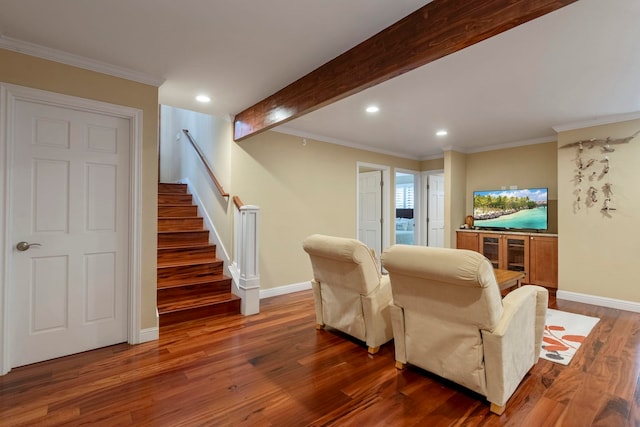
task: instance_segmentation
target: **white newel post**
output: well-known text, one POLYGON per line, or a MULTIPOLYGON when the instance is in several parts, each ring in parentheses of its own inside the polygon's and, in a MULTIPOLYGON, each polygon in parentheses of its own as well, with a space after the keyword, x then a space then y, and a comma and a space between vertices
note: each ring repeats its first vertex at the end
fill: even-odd
POLYGON ((234 245, 234 259, 233 263, 237 273, 238 283, 238 289, 241 299, 241 313, 244 315, 259 314, 259 292, 260 288, 259 277, 259 219, 260 207, 252 205, 245 205, 240 208, 235 210, 234 227, 235 240, 234 245))

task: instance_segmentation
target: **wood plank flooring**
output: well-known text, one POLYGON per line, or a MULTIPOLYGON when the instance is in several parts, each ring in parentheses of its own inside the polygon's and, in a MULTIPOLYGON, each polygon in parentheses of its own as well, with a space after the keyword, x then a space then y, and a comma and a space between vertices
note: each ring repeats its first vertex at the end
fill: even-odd
POLYGON ((309 425, 370 426, 640 426, 640 314, 551 299, 551 307, 597 317, 601 319, 568 367, 540 359, 510 400, 502 417, 490 414, 488 403, 480 396, 416 368, 397 371, 394 366, 393 343, 382 346, 378 354, 369 356, 365 345, 332 331, 316 331, 311 291, 262 300, 261 314, 248 317, 237 315, 205 319, 163 327, 158 341, 134 346, 123 344, 15 369, 0 378, 0 426, 102 425, 109 426, 305 426, 309 425))

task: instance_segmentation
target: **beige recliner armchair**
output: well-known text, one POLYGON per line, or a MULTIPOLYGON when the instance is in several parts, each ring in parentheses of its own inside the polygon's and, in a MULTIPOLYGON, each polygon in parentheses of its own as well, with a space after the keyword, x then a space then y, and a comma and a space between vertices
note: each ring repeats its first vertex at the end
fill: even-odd
POLYGON ((396 245, 383 252, 382 263, 390 275, 393 298, 391 313, 394 334, 396 367, 401 369, 408 363, 429 371, 485 396, 491 404, 491 411, 500 415, 504 410, 505 404, 529 370, 538 360, 548 300, 548 290, 538 286, 523 286, 502 297, 490 262, 482 255, 476 252, 465 250, 396 245))
POLYGON ((313 271, 312 285, 316 315, 317 328, 320 329, 327 325, 367 343, 369 353, 374 354, 378 351, 380 346, 393 338, 393 334, 389 312, 389 305, 391 301, 391 292, 388 276, 381 276, 380 269, 373 253, 359 240, 314 234, 306 238, 303 243, 304 250, 309 254, 313 271))

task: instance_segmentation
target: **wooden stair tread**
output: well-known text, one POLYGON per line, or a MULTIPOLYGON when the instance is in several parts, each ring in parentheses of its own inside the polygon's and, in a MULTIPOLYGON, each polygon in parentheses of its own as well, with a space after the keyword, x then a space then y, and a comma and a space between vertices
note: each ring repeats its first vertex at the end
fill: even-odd
POLYGON ((163 231, 174 231, 178 230, 199 231, 204 231, 205 229, 202 224, 182 224, 178 227, 174 225, 170 226, 160 222, 158 222, 158 232, 163 231))
POLYGON ((158 234, 169 234, 173 233, 177 234, 182 233, 204 233, 204 232, 208 233, 209 231, 205 229, 201 230, 165 230, 157 231, 158 234))
POLYGON ((168 261, 158 262, 157 267, 158 269, 165 268, 169 268, 183 266, 192 266, 210 264, 214 265, 218 265, 223 264, 222 260, 215 258, 208 257, 203 255, 202 257, 192 257, 188 259, 168 261))
POLYGON ((158 247, 165 248, 171 246, 179 246, 183 247, 186 245, 199 244, 197 245, 209 243, 209 230, 188 230, 162 231, 158 230, 157 235, 158 247))
MULTIPOLYGON (((189 244, 189 248, 198 249, 211 248, 215 248, 216 246, 215 244, 207 243, 194 243, 190 245, 189 244)), ((186 246, 177 245, 175 246, 167 246, 159 247, 158 250, 168 251, 173 250, 184 250, 186 246)))
POLYGON ((172 203, 167 200, 172 200, 176 203, 182 203, 186 201, 191 202, 193 197, 192 194, 186 193, 170 193, 162 192, 158 194, 158 200, 165 199, 164 203, 172 203))
POLYGON ((157 308, 160 314, 168 313, 187 309, 200 308, 237 300, 240 298, 229 292, 214 295, 210 295, 203 297, 176 298, 170 302, 158 304, 157 308))
POLYGON ((196 229, 194 223, 184 223, 181 218, 179 225, 171 222, 165 223, 158 221, 158 227, 157 232, 167 232, 180 231, 184 232, 189 231, 195 232, 202 231, 207 231, 203 224, 199 223, 196 229))
MULTIPOLYGON (((196 249, 209 248, 217 246, 213 243, 194 243, 194 244, 190 246, 196 249)), ((161 249, 184 249, 184 246, 177 246, 173 247, 169 246, 166 246, 161 249)), ((187 230, 190 232, 197 231, 195 230, 187 230)))
MULTIPOLYGON (((194 243, 187 241, 183 243, 178 244, 180 243, 176 242, 172 242, 172 248, 188 248, 192 247, 194 243)), ((158 243, 158 249, 165 249, 168 247, 163 244, 158 243)))
POLYGON ((192 217, 194 218, 199 217, 198 212, 198 206, 193 204, 173 205, 165 205, 159 204, 157 214, 158 214, 158 218, 162 218, 180 216, 192 217))
POLYGON ((162 284, 158 284, 157 289, 167 289, 174 288, 185 287, 210 283, 212 284, 230 280, 232 279, 230 277, 218 274, 218 275, 207 276, 191 278, 192 279, 184 279, 174 282, 169 281, 162 284))
POLYGON ((168 187, 166 185, 160 186, 159 187, 158 194, 189 194, 188 190, 186 185, 183 186, 174 184, 168 187))
MULTIPOLYGON (((194 219, 194 217, 192 216, 167 216, 165 217, 161 217, 157 219, 159 220, 190 220, 194 219)), ((196 217, 196 218, 201 219, 203 219, 200 217, 196 217)))
POLYGON ((201 244, 194 244, 186 246, 174 246, 169 244, 163 247, 159 245, 157 253, 157 261, 159 267, 167 263, 170 263, 187 258, 197 260, 205 259, 214 260, 219 260, 216 256, 216 244, 209 244, 203 243, 201 244))
POLYGON ((163 286, 172 282, 199 280, 203 278, 213 278, 224 275, 222 262, 217 263, 206 263, 186 264, 161 268, 158 268, 157 278, 158 286, 163 286))

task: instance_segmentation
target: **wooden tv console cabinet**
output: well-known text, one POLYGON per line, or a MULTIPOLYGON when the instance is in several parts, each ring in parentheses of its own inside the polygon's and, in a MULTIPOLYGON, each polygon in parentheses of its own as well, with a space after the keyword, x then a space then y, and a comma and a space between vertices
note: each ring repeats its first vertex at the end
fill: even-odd
POLYGON ((556 234, 494 231, 466 230, 458 230, 456 248, 461 249, 467 249, 479 252, 486 256, 495 268, 524 272, 522 283, 534 284, 550 288, 558 288, 558 238, 556 234))

